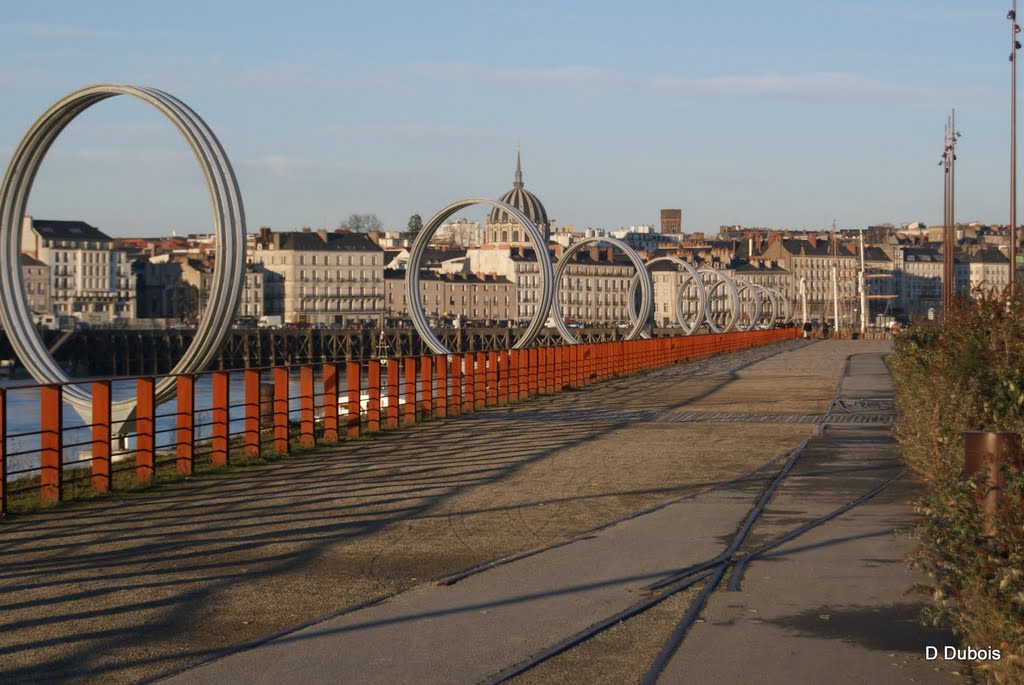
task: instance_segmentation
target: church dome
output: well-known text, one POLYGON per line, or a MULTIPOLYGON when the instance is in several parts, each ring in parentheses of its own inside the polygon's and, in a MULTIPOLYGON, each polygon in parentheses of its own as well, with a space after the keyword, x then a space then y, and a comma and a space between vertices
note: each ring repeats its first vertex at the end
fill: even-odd
MULTIPOLYGON (((532 193, 524 188, 519 152, 517 148, 517 158, 514 187, 503 195, 500 200, 520 210, 545 233, 549 222, 546 210, 541 201, 532 193)), ((486 223, 493 224, 503 224, 514 223, 515 219, 504 209, 493 208, 486 223)))

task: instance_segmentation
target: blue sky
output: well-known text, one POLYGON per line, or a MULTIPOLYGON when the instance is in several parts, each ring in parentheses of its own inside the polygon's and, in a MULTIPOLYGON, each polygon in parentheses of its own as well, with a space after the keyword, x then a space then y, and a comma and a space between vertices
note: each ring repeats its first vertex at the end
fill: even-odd
MULTIPOLYGON (((682 207, 685 231, 716 230, 721 223, 816 229, 833 221, 852 227, 887 221, 941 221, 942 179, 939 167, 944 121, 953 106, 963 135, 958 152, 958 219, 998 222, 1008 221, 1009 2, 932 0, 728 2, 498 2, 282 3, 145 3, 92 1, 7 4, 0 30, 0 151, 6 160, 29 125, 52 102, 77 87, 104 81, 151 85, 188 102, 216 131, 239 176, 250 231, 264 224, 279 230, 337 224, 351 213, 375 213, 390 227, 403 227, 412 212, 427 217, 451 201, 474 196, 496 197, 511 187, 516 140, 521 142, 525 180, 560 224, 612 227, 657 221, 660 207, 682 207)), ((117 236, 210 230, 210 204, 198 170, 174 128, 140 103, 119 97, 99 104, 74 121, 52 148, 29 201, 32 214, 48 218, 81 218, 117 236)))

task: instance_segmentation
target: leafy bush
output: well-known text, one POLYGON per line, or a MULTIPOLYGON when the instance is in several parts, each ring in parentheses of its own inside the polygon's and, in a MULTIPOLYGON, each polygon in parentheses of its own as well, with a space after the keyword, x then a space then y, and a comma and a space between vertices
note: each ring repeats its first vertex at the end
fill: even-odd
POLYGON ((979 675, 994 683, 1024 683, 1024 473, 1013 464, 1002 467, 1006 483, 994 524, 994 536, 983 535, 982 518, 977 502, 986 485, 981 478, 963 479, 964 449, 962 433, 969 430, 1006 430, 1024 433, 1024 311, 1019 304, 1008 308, 1004 297, 954 309, 945 322, 913 328, 898 336, 891 365, 897 384, 897 401, 903 418, 896 430, 906 462, 927 490, 914 504, 921 517, 914 532, 920 543, 912 562, 930 575, 934 584, 927 588, 936 602, 929 618, 952 628, 969 647, 1000 649, 1002 659, 974 664, 979 675))

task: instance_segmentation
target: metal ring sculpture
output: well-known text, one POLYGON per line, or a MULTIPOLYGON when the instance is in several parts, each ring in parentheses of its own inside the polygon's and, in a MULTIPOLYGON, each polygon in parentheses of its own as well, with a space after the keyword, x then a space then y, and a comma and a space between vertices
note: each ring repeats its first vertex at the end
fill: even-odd
MULTIPOLYGON (((659 263, 670 263, 683 268, 687 276, 683 281, 679 294, 675 299, 675 312, 678 323, 683 329, 685 335, 692 335, 698 330, 703 320, 708 301, 708 297, 704 282, 696 268, 681 258, 672 256, 658 257, 646 263, 649 270, 652 265, 659 263), (687 324, 682 305, 682 295, 689 281, 692 281, 697 292, 699 302, 696 317, 691 324, 687 324)), ((630 303, 631 307, 633 303, 632 297, 630 303)))
MULTIPOLYGON (((169 374, 186 374, 203 370, 213 359, 227 335, 242 292, 244 280, 245 226, 243 206, 237 182, 226 154, 214 134, 197 114, 177 98, 152 88, 115 84, 98 84, 70 93, 47 109, 29 129, 12 155, 0 189, 0 262, 7 267, 0 272, 0 317, 17 355, 36 381, 43 383, 68 383, 70 379, 53 359, 36 331, 25 300, 20 264, 22 226, 33 181, 49 148, 68 124, 90 106, 113 96, 128 95, 150 104, 170 120, 187 141, 198 161, 210 193, 213 206, 216 235, 216 260, 209 306, 203 316, 193 342, 169 374)), ((89 411, 90 394, 78 386, 65 385, 64 396, 78 411, 89 411)), ((157 404, 174 397, 176 379, 167 376, 155 386, 157 404)), ((114 415, 123 421, 132 415, 135 403, 132 399, 113 404, 114 415)))
POLYGON ((420 264, 431 239, 443 223, 451 216, 462 209, 481 204, 502 209, 512 216, 525 230, 536 251, 541 280, 541 295, 535 314, 523 336, 515 344, 512 349, 520 349, 528 346, 536 339, 546 322, 554 294, 554 282, 553 270, 544 236, 532 221, 520 210, 506 203, 496 200, 476 198, 457 201, 439 210, 419 232, 410 251, 406 272, 406 291, 410 312, 414 325, 422 339, 436 354, 452 354, 452 350, 448 349, 432 331, 422 306, 420 291, 420 264))
POLYGON ((733 279, 724 272, 708 266, 698 268, 698 273, 718 278, 715 282, 709 285, 705 283, 707 298, 707 304, 704 318, 710 330, 715 333, 723 333, 734 329, 740 314, 740 305, 739 292, 733 279), (712 310, 712 296, 722 286, 727 290, 727 295, 731 301, 730 312, 730 317, 724 325, 720 325, 714 318, 712 310))
POLYGON ((792 302, 789 296, 784 293, 780 290, 776 290, 783 306, 782 323, 785 324, 789 324, 793 322, 793 309, 792 302))
MULTIPOLYGON (((667 262, 683 267, 687 274, 679 293, 675 301, 674 311, 677 321, 684 331, 684 335, 692 335, 698 330, 704 318, 704 313, 707 306, 707 294, 703 280, 697 270, 691 265, 680 258, 672 256, 658 257, 645 263, 649 272, 651 265, 661 262, 667 262), (693 322, 688 324, 682 308, 682 293, 689 281, 693 282, 698 294, 699 305, 696 318, 693 322)), ((637 321, 638 315, 635 300, 636 291, 639 281, 639 273, 631 281, 627 300, 631 321, 637 321)), ((646 339, 651 336, 644 331, 640 336, 646 339)))
POLYGON ((760 319, 762 311, 762 306, 760 294, 755 289, 755 285, 745 279, 736 277, 734 280, 738 287, 739 303, 739 313, 742 314, 744 302, 743 297, 746 293, 750 295, 750 302, 753 308, 753 312, 746 323, 742 323, 738 317, 735 325, 737 330, 743 332, 753 330, 760 319))
POLYGON ((770 310, 770 315, 766 312, 764 307, 761 308, 761 315, 758 320, 764 319, 764 328, 769 329, 773 328, 778 320, 779 316, 779 305, 777 297, 778 293, 773 289, 767 286, 760 284, 751 282, 751 285, 761 293, 762 297, 762 301, 767 300, 770 310))
MULTIPOLYGON (((584 248, 592 244, 603 243, 616 247, 626 254, 637 270, 637 274, 640 278, 642 316, 638 314, 634 316, 635 311, 630 305, 629 312, 633 327, 627 335, 625 340, 635 340, 642 336, 643 330, 650 318, 653 305, 653 283, 642 259, 636 251, 620 240, 604 237, 593 237, 584 239, 572 245, 565 251, 555 267, 554 278, 555 290, 560 287, 561 279, 572 257, 584 248)), ((571 345, 579 342, 564 323, 558 298, 554 297, 551 307, 551 315, 557 329, 565 341, 571 345)), ((632 302, 633 291, 626 297, 632 302)))

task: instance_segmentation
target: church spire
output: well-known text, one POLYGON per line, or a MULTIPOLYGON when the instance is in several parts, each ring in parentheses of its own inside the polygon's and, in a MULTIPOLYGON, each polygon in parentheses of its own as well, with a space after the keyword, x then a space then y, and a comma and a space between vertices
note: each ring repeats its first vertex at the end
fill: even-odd
POLYGON ((519 145, 517 142, 516 153, 516 166, 514 187, 521 190, 524 186, 521 166, 519 145))

